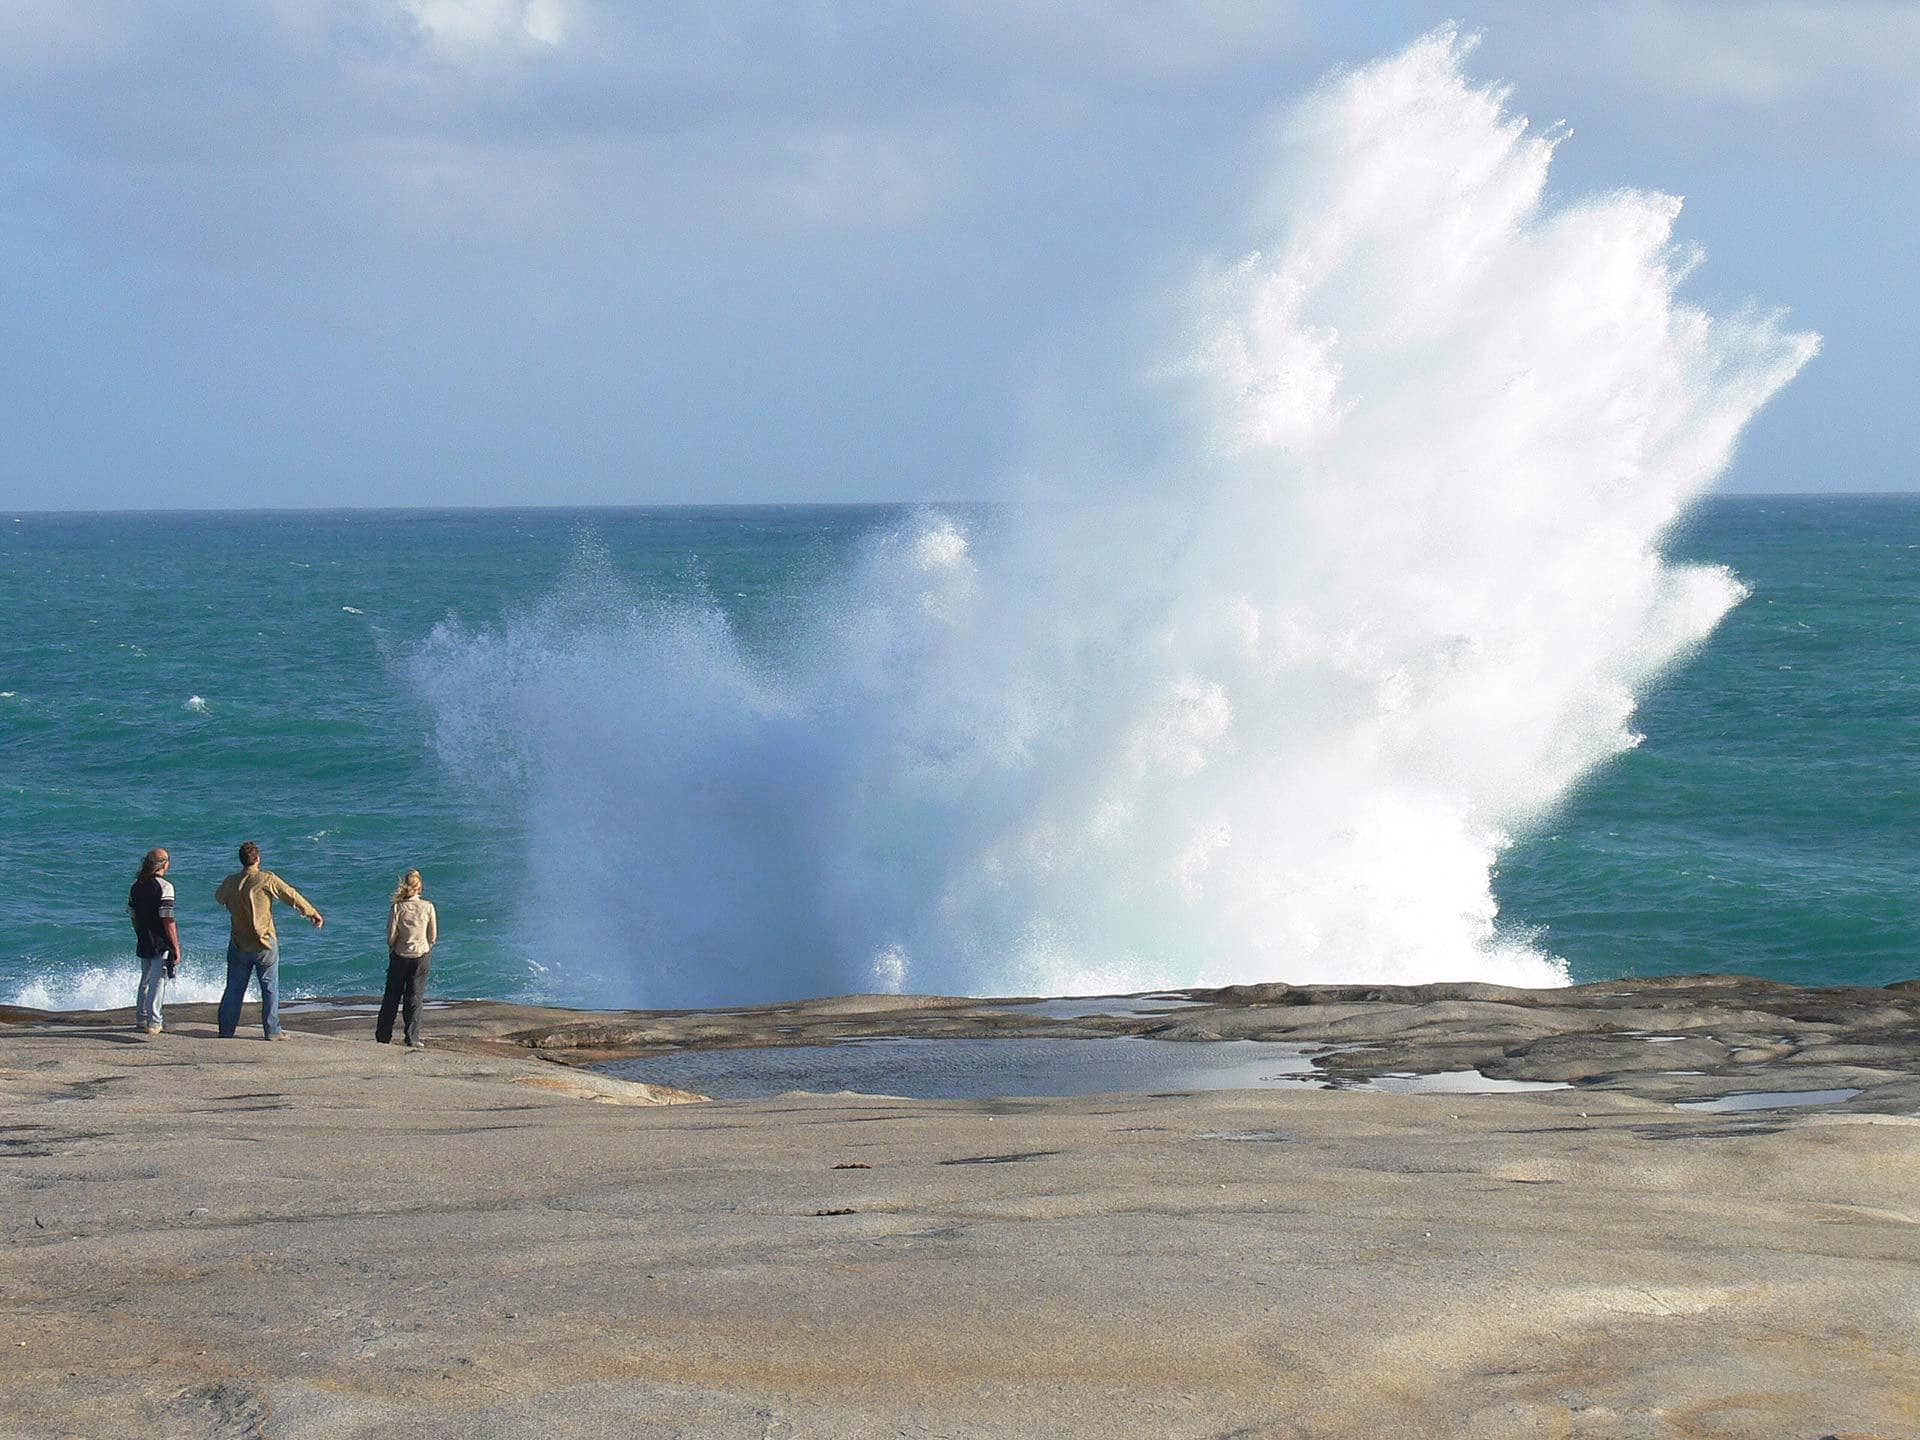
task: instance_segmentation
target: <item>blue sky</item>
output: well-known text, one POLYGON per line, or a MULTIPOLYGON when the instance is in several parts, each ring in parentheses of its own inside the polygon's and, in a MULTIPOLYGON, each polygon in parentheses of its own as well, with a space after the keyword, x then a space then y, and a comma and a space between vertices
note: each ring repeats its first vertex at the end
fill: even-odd
POLYGON ((1024 0, 650 4, 592 0, 3 0, 0 14, 0 504, 10 508, 589 503, 996 496, 1031 453, 1037 411, 1074 403, 1071 378, 1115 323, 1225 244, 1267 118, 1325 69, 1396 49, 1449 18, 1484 34, 1474 73, 1510 83, 1517 111, 1572 126, 1553 172, 1560 194, 1632 185, 1686 196, 1679 232, 1708 255, 1685 294, 1712 307, 1780 305, 1826 340, 1822 355, 1751 428, 1729 489, 1882 490, 1920 488, 1913 376, 1920 371, 1920 4, 1877 0, 1438 5, 1024 0))

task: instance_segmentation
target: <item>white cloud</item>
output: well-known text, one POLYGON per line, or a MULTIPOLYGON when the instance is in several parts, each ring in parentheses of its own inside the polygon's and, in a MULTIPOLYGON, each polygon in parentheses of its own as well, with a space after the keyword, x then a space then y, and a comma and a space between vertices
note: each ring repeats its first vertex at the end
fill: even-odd
MULTIPOLYGON (((597 217, 883 231, 919 224, 1054 147, 1075 157, 1079 182, 1109 189, 1179 145, 1182 104, 1202 129, 1262 107, 1289 82, 1281 72, 1343 23, 1326 0, 928 0, 920 7, 884 7, 844 0, 719 0, 696 8, 618 0, 201 0, 180 9, 118 0, 0 0, 0 115, 25 153, 66 156, 77 188, 89 163, 108 167, 97 186, 150 183, 162 201, 204 186, 211 228, 311 194, 323 210, 359 193, 406 229, 534 231, 597 217)), ((1486 70, 1521 81, 1530 104, 1589 101, 1625 133, 1649 137, 1698 129, 1744 151, 1841 139, 1910 149, 1920 133, 1920 2, 1633 0, 1605 7, 1488 0, 1467 17, 1489 34, 1486 70)))
POLYGON ((1739 5, 1688 0, 1643 0, 1638 4, 1595 13, 1603 22, 1589 33, 1613 31, 1602 55, 1643 84, 1720 102, 1768 105, 1796 98, 1857 93, 1858 86, 1908 88, 1920 83, 1920 6, 1905 0, 1847 0, 1843 3, 1778 0, 1739 5))
POLYGON ((1547 92, 1564 98, 1595 91, 1661 107, 1659 116, 1669 121, 1681 109, 1720 128, 1749 125, 1754 148, 1767 148, 1789 127, 1800 136, 1908 150, 1920 143, 1920 3, 1910 0, 1638 0, 1606 6, 1542 6, 1511 0, 1492 0, 1472 12, 1500 63, 1544 74, 1547 92), (1772 136, 1756 127, 1773 125, 1772 136))
POLYGON ((1190 81, 1268 60, 1298 45, 1311 29, 1295 0, 1192 0, 1175 5, 1159 0, 947 0, 945 8, 954 27, 987 42, 1003 61, 1047 70, 1104 73, 1120 78, 1153 82, 1190 81))
POLYGON ((963 150, 956 138, 930 130, 903 127, 858 127, 795 132, 774 145, 770 170, 757 186, 774 218, 802 228, 842 228, 850 225, 891 228, 912 224, 933 212, 958 188, 963 150))
POLYGON ((931 219, 972 184, 964 138, 934 128, 873 126, 647 137, 566 136, 538 145, 435 136, 382 141, 368 145, 366 170, 376 202, 391 222, 416 235, 481 235, 519 243, 586 231, 695 231, 711 234, 737 227, 759 236, 842 230, 880 232, 905 229, 931 219))
POLYGON ((573 20, 566 0, 401 0, 401 7, 435 43, 451 49, 472 51, 531 44, 555 48, 566 40, 573 20))

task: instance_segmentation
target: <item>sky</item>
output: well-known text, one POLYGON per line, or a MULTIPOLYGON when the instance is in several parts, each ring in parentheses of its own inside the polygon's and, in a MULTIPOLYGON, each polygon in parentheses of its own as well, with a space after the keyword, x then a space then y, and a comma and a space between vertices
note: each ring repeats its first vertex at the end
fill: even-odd
POLYGON ((1009 492, 1048 410, 1071 405, 1078 358, 1223 245, 1275 111, 1326 71, 1396 50, 1449 19, 1483 37, 1470 67, 1537 123, 1567 123, 1551 184, 1560 196, 1629 185, 1686 197, 1677 235, 1707 256, 1682 293, 1709 308, 1780 307, 1825 338, 1821 356, 1752 426, 1725 488, 1758 492, 1919 489, 1920 137, 1920 0, 1626 0, 1610 5, 1084 0, 710 0, 701 6, 604 0, 0 0, 0 507, 12 509, 499 505, 994 498, 1009 492))

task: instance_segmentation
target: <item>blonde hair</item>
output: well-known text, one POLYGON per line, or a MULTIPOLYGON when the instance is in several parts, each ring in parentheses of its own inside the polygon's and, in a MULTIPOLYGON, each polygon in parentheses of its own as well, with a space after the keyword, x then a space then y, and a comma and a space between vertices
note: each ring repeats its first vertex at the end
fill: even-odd
POLYGON ((143 880, 158 874, 162 862, 170 858, 167 851, 161 847, 157 847, 144 854, 137 879, 143 880))
POLYGON ((392 899, 396 903, 420 896, 423 886, 421 872, 416 869, 410 869, 401 876, 392 899))

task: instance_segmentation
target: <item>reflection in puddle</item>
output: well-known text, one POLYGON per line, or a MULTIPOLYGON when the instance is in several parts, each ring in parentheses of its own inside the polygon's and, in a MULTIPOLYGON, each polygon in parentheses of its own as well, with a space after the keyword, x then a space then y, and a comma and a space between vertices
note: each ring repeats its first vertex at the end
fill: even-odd
POLYGON ((1500 1079, 1484 1076, 1477 1068, 1428 1074, 1392 1073, 1382 1075, 1351 1088, 1411 1094, 1485 1094, 1566 1089, 1571 1088, 1570 1082, 1542 1082, 1500 1079))
POLYGON ((1169 1014, 1182 1007, 1189 1007, 1201 1003, 1172 992, 1129 996, 1077 997, 1031 1000, 1018 999, 984 1004, 978 1008, 1003 1011, 1016 1011, 1022 1015, 1058 1019, 1074 1019, 1098 1016, 1129 1018, 1151 1017, 1169 1014))
POLYGON ((696 1091, 717 1099, 762 1097, 792 1090, 834 1092, 843 1090, 926 1099, 978 1099, 1029 1096, 1068 1096, 1144 1090, 1181 1091, 1315 1087, 1323 1083, 1301 1047, 1270 1042, 1228 1041, 1202 1045, 1131 1037, 1071 1039, 997 1038, 876 1038, 821 1045, 684 1051, 606 1064, 597 1068, 619 1077, 696 1091))
MULTIPOLYGON (((721 1099, 761 1098, 789 1091, 852 1092, 922 1099, 971 1099, 1084 1095, 1127 1092, 1168 1093, 1215 1090, 1328 1088, 1331 1083, 1312 1058, 1317 1048, 1262 1041, 1179 1042, 1137 1037, 1059 1038, 974 1037, 970 1038, 869 1038, 822 1045, 689 1050, 606 1063, 594 1068, 621 1078, 681 1088, 721 1099)), ((1452 1095, 1566 1089, 1566 1083, 1495 1080, 1471 1069, 1430 1075, 1391 1075, 1339 1088, 1452 1095)))
POLYGON ((1848 1100, 1863 1092, 1858 1088, 1835 1088, 1831 1089, 1782 1092, 1737 1092, 1711 1099, 1676 1102, 1676 1109, 1715 1112, 1739 1112, 1838 1103, 1848 1100))

